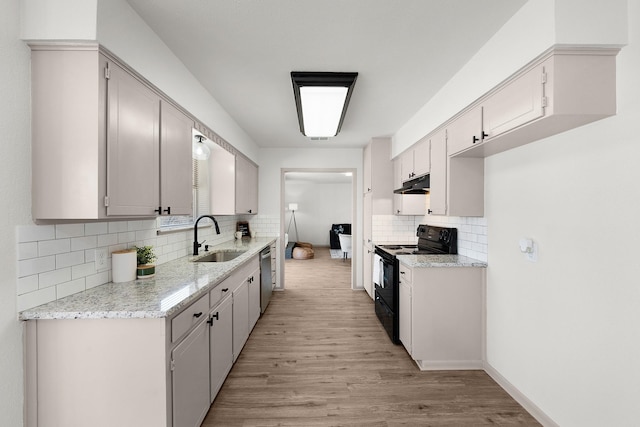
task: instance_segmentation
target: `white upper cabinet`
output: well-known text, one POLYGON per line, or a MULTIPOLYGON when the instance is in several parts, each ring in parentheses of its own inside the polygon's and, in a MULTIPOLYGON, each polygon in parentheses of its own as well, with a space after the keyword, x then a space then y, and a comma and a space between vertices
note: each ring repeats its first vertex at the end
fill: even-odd
POLYGON ((247 159, 241 156, 236 156, 236 175, 235 182, 236 214, 258 214, 258 167, 247 159))
POLYGON ((544 84, 546 80, 545 66, 541 63, 528 72, 510 82, 493 94, 482 103, 483 138, 488 140, 543 116, 545 112, 544 107, 547 101, 544 95, 544 84))
POLYGON ((446 215, 447 175, 447 149, 446 132, 442 130, 431 137, 430 144, 431 153, 430 154, 431 163, 430 170, 430 188, 428 214, 441 215, 446 215))
POLYGON ((193 184, 192 135, 193 121, 169 103, 161 100, 160 165, 160 204, 162 208, 162 214, 171 215, 193 215, 193 201, 192 188, 193 184))
POLYGON ((393 185, 394 181, 393 174, 394 169, 391 157, 391 138, 372 138, 370 144, 364 149, 363 154, 364 193, 371 193, 372 197, 369 199, 371 204, 370 209, 372 215, 383 215, 392 213, 393 201, 393 185))
POLYGON ((84 47, 45 45, 32 45, 32 215, 37 220, 74 220, 157 216, 163 214, 190 214, 192 210, 191 133, 193 121, 175 107, 157 90, 107 52, 97 46, 84 47))
POLYGON ((215 215, 258 214, 258 167, 250 161, 239 155, 234 154, 215 144, 209 160, 210 176, 211 206, 211 213, 215 215))
MULTIPOLYGON (((577 49, 569 47, 551 50, 538 58, 481 98, 472 109, 480 109, 481 127, 473 133, 476 142, 470 144, 468 133, 461 141, 455 134, 449 140, 449 155, 469 157, 484 157, 523 145, 616 114, 616 76, 615 57, 620 49, 577 49)), ((464 121, 468 113, 464 113, 453 121, 458 129, 463 127, 457 121, 464 121)), ((477 112, 475 112, 474 122, 477 122, 477 112)))
POLYGON ((430 171, 430 153, 429 140, 425 139, 420 141, 406 151, 402 153, 400 157, 401 169, 401 173, 400 173, 402 182, 406 181, 428 174, 430 171))
POLYGON ((447 126, 447 151, 449 155, 457 153, 473 146, 482 141, 482 106, 477 106, 460 116, 447 126))
POLYGON ((133 215, 152 216, 160 213, 159 191, 160 97, 116 64, 110 63, 108 67, 109 76, 108 80, 107 111, 107 198, 105 202, 107 209, 107 215, 133 215))

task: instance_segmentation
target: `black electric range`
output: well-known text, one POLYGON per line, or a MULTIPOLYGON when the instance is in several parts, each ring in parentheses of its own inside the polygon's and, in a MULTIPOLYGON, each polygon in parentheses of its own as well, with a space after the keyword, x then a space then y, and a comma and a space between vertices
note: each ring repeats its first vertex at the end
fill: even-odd
POLYGON ((399 262, 395 256, 400 255, 443 254, 457 254, 457 229, 420 224, 417 229, 418 244, 398 244, 376 245, 373 274, 373 280, 375 287, 375 308, 376 314, 393 342, 399 345, 399 262))

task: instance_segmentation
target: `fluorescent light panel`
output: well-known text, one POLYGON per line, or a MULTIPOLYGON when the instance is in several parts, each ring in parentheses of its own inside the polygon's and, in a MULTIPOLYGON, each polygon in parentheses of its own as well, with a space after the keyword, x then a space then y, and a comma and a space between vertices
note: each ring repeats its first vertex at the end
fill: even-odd
POLYGON ((335 136, 340 130, 358 73, 305 72, 292 72, 291 75, 299 122, 300 130, 305 136, 314 138, 335 136))

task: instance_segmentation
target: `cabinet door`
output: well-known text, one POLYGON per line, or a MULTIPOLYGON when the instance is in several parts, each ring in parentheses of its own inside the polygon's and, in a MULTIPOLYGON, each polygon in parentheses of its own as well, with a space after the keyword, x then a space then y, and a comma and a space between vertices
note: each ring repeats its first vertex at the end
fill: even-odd
POLYGON ((410 149, 400 155, 401 163, 401 174, 403 182, 407 181, 415 177, 414 168, 414 156, 413 149, 410 149))
POLYGON ((210 405, 209 376, 209 332, 207 323, 203 320, 172 352, 172 384, 173 406, 173 426, 195 427, 199 426, 206 415, 210 405))
POLYGON ((482 141, 482 108, 478 106, 461 116, 452 123, 450 125, 447 130, 447 154, 451 155, 478 144, 482 141))
POLYGON ((226 378, 233 364, 233 337, 232 298, 228 297, 211 311, 209 316, 210 326, 210 365, 211 369, 210 378, 210 403, 214 400, 226 378))
POLYGON ((171 215, 193 215, 192 203, 193 199, 192 190, 193 186, 192 155, 191 150, 193 121, 167 102, 162 100, 161 104, 160 163, 160 205, 162 209, 162 214, 171 215))
POLYGON ((393 183, 394 181, 393 188, 394 190, 402 187, 403 176, 402 175, 402 161, 401 157, 397 157, 393 162, 393 183))
POLYGON ((541 64, 508 84, 483 102, 483 128, 487 139, 492 138, 538 118, 544 116, 543 99, 544 95, 543 88, 543 65, 541 64))
POLYGON ((447 161, 448 163, 446 134, 443 129, 431 138, 430 145, 430 158, 431 162, 430 171, 430 189, 428 207, 427 213, 435 215, 446 215, 447 179, 447 161))
POLYGON ((233 154, 214 143, 209 160, 210 183, 209 184, 210 190, 211 212, 214 215, 234 215, 236 207, 236 187, 235 183, 236 175, 236 163, 234 154, 233 154))
POLYGON ((233 293, 233 347, 234 363, 239 355, 249 335, 249 305, 248 301, 249 297, 249 290, 248 283, 244 279, 242 283, 233 293))
POLYGON ((363 203, 363 240, 365 245, 369 244, 370 246, 372 243, 372 219, 373 211, 372 213, 373 205, 373 197, 371 193, 365 193, 363 203))
POLYGON ((364 193, 368 193, 372 191, 372 142, 364 148, 363 155, 363 175, 364 193))
POLYGON ((236 156, 236 175, 235 179, 236 203, 236 214, 258 214, 258 168, 242 156, 236 156))
POLYGON ((414 172, 416 177, 424 175, 430 173, 430 141, 428 139, 418 142, 413 150, 414 166, 414 172))
POLYGON ((249 293, 248 305, 249 331, 251 331, 257 322, 260 316, 261 306, 260 308, 261 290, 261 280, 260 269, 256 269, 251 275, 248 279, 249 293))
POLYGON ((412 354, 412 292, 411 285, 401 280, 399 287, 399 337, 405 348, 409 354, 412 354))
POLYGON ((409 215, 411 216, 422 215, 426 214, 426 206, 427 196, 423 194, 394 194, 394 215, 409 215))
POLYGON ((115 64, 110 64, 110 77, 108 81, 107 154, 107 215, 134 215, 155 216, 159 205, 159 162, 160 98, 150 89, 115 64))

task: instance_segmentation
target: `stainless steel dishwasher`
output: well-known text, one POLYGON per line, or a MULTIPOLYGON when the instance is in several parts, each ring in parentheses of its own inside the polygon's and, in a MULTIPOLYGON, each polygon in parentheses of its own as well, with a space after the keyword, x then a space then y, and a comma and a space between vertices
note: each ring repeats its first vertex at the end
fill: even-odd
POLYGON ((266 308, 269 303, 272 292, 271 258, 271 249, 272 248, 268 247, 260 252, 261 283, 261 313, 265 312, 266 308))

